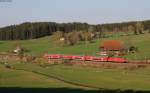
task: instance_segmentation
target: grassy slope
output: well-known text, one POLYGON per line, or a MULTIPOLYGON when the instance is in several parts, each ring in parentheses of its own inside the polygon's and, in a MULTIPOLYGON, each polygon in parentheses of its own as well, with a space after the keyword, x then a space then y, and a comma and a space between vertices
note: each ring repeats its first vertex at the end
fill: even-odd
POLYGON ((126 89, 143 90, 149 90, 150 88, 150 73, 149 75, 150 69, 142 69, 130 71, 131 70, 126 70, 108 69, 103 69, 89 68, 77 67, 75 66, 73 67, 61 65, 53 66, 47 68, 43 68, 35 65, 28 64, 24 65, 20 64, 15 64, 14 66, 17 68, 22 69, 34 71, 42 73, 47 75, 51 75, 59 77, 64 79, 65 80, 66 80, 78 83, 85 84, 102 88, 113 89, 126 89))
MULTIPOLYGON (((75 67, 71 67, 59 65, 54 67, 42 68, 38 66, 29 64, 15 64, 13 65, 17 68, 25 69, 26 70, 35 71, 46 74, 47 75, 54 75, 70 81, 96 86, 103 88, 110 88, 117 89, 115 88, 125 89, 150 90, 150 69, 142 69, 130 71, 126 70, 100 69, 89 68, 75 67)), ((13 87, 17 86, 18 87, 72 87, 72 85, 65 84, 61 82, 52 79, 48 79, 47 77, 36 74, 30 72, 20 71, 11 70, 7 69, 0 65, 0 87, 7 87, 11 86, 13 87)), ((35 40, 28 40, 20 41, 21 45, 26 48, 32 51, 27 53, 37 55, 42 55, 44 51, 45 52, 48 51, 51 53, 73 54, 83 54, 85 53, 94 55, 98 50, 98 47, 101 42, 107 39, 97 40, 93 43, 85 45, 82 44, 74 46, 66 47, 57 47, 53 45, 50 39, 50 37, 46 37, 35 40)), ((134 59, 136 57, 140 58, 144 58, 144 56, 149 56, 150 54, 150 47, 149 49, 150 43, 150 34, 144 34, 142 35, 136 35, 128 37, 128 38, 132 39, 132 40, 137 47, 138 45, 138 47, 140 51, 135 55, 137 56, 133 55, 128 56, 128 58, 134 59)), ((0 52, 12 50, 16 42, 17 41, 0 41, 0 52)), ((126 38, 127 37, 113 36, 115 37, 107 38, 108 39, 116 39, 125 40, 126 38)))
POLYGON ((15 41, 0 41, 0 52, 9 51, 13 50, 16 43, 19 42, 24 47, 32 51, 27 53, 29 54, 34 55, 41 55, 45 52, 53 53, 68 54, 76 54, 83 55, 85 54, 94 55, 99 51, 98 47, 99 47, 101 42, 105 40, 113 39, 117 39, 128 42, 127 41, 127 38, 132 41, 133 44, 139 48, 139 52, 133 55, 126 56, 128 57, 126 58, 135 59, 141 59, 147 57, 149 57, 150 53, 150 47, 149 49, 150 43, 150 34, 144 34, 140 35, 133 35, 126 37, 121 36, 117 36, 117 35, 112 37, 98 40, 94 40, 96 41, 94 43, 86 44, 81 44, 73 46, 63 47, 59 47, 53 44, 50 38, 52 37, 46 37, 38 39, 31 40, 15 41))
POLYGON ((130 36, 129 39, 131 39, 134 45, 138 47, 139 51, 135 54, 130 55, 126 56, 131 59, 139 59, 150 58, 150 47, 149 49, 150 43, 150 34, 146 34, 144 35, 145 34, 141 35, 137 36, 139 35, 132 36, 134 37, 130 36))
POLYGON ((0 87, 21 87, 28 88, 26 87, 33 88, 39 87, 42 88, 46 88, 50 87, 52 88, 56 88, 71 87, 71 88, 75 87, 75 86, 61 82, 47 77, 30 72, 22 71, 21 71, 6 69, 4 66, 0 65, 0 87))
POLYGON ((15 44, 18 42, 24 47, 30 50, 32 50, 27 54, 36 55, 41 55, 45 52, 53 53, 68 54, 77 54, 81 55, 85 54, 94 55, 100 50, 98 48, 103 40, 114 39, 118 39, 127 42, 129 40, 131 41, 133 45, 137 46, 139 50, 139 52, 133 55, 126 56, 128 57, 126 58, 135 59, 139 59, 147 57, 149 57, 150 53, 150 47, 149 49, 150 43, 150 34, 141 34, 143 35, 139 35, 123 36, 125 37, 121 36, 115 35, 109 38, 107 38, 99 40, 95 40, 95 41, 96 42, 85 45, 86 44, 81 44, 73 46, 63 47, 57 47, 60 45, 56 45, 52 43, 50 37, 46 37, 38 39, 31 40, 15 41, 0 41, 0 52, 6 51, 10 51, 14 49, 15 44))

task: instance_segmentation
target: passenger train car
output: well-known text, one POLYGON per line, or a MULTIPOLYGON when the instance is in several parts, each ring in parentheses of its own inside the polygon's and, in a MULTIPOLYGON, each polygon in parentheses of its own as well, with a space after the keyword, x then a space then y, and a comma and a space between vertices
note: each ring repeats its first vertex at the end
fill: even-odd
POLYGON ((73 60, 84 61, 99 62, 111 62, 120 63, 124 63, 128 62, 128 60, 124 58, 112 57, 103 57, 91 56, 87 56, 73 55, 69 55, 55 54, 45 54, 44 57, 49 60, 54 59, 60 59, 64 60, 62 59, 67 60, 73 60))

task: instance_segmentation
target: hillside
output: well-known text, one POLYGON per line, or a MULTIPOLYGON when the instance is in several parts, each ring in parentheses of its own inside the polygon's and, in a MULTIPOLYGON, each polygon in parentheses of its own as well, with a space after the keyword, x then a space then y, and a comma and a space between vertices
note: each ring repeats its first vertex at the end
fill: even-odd
POLYGON ((20 44, 23 48, 30 50, 25 53, 31 55, 36 56, 40 56, 47 52, 51 54, 68 54, 85 55, 96 55, 96 51, 97 52, 101 51, 99 49, 100 44, 105 40, 108 40, 117 39, 121 40, 126 43, 128 42, 128 40, 132 41, 132 44, 139 48, 139 52, 135 53, 136 54, 132 54, 128 56, 125 56, 130 59, 144 59, 145 57, 149 58, 150 52, 150 47, 149 49, 150 43, 150 35, 149 33, 145 33, 145 34, 138 35, 122 36, 118 34, 114 35, 111 37, 99 39, 95 40, 93 43, 89 43, 85 44, 81 42, 81 44, 79 44, 72 46, 61 47, 61 46, 54 44, 54 43, 51 38, 52 37, 46 37, 38 39, 27 40, 23 40, 19 41, 20 40, 14 41, 0 41, 0 52, 7 52, 11 51, 15 48, 16 44, 20 44))
MULTIPOLYGON (((10 62, 12 61, 8 62, 11 66, 15 68, 14 70, 6 68, 2 65, 0 65, 0 90, 5 90, 3 91, 10 90, 10 89, 18 92, 23 91, 29 91, 32 93, 32 89, 34 91, 38 91, 40 93, 44 91, 46 92, 53 91, 60 93, 63 91, 66 93, 66 92, 93 93, 97 93, 98 91, 94 89, 89 90, 89 87, 88 89, 82 86, 77 86, 73 84, 65 83, 69 81, 76 84, 92 86, 93 87, 102 88, 101 92, 108 93, 111 91, 114 93, 124 93, 128 93, 128 89, 130 89, 130 93, 136 93, 133 91, 137 91, 139 90, 143 92, 143 93, 148 91, 149 93, 150 86, 149 79, 150 75, 149 73, 150 69, 148 68, 131 69, 111 69, 95 68, 75 66, 58 65, 54 65, 46 67, 47 68, 42 67, 37 64, 24 63, 16 62, 10 62), (65 81, 65 82, 60 81, 55 78, 51 78, 51 76, 53 76, 61 79, 65 81)), ((150 47, 149 49, 150 43, 150 34, 148 33, 137 35, 133 35, 133 34, 126 36, 122 36, 123 33, 117 33, 109 37, 100 39, 96 39, 93 43, 89 43, 85 44, 86 43, 82 42, 79 44, 72 46, 65 46, 65 47, 57 45, 52 41, 52 37, 50 36, 45 37, 36 39, 28 40, 24 40, 4 41, 0 41, 0 52, 9 52, 13 50, 17 44, 21 45, 22 47, 27 49, 26 55, 40 56, 44 54, 46 52, 51 53, 67 54, 86 55, 84 54, 91 55, 96 55, 96 52, 100 51, 98 47, 99 47, 101 43, 105 40, 120 40, 126 43, 128 43, 125 41, 131 40, 132 42, 139 50, 137 53, 126 56, 125 57, 129 59, 144 59, 145 57, 149 57, 150 53, 150 47)))
POLYGON ((54 33, 52 32, 60 31, 65 33, 75 31, 86 31, 92 28, 92 31, 95 32, 100 32, 98 33, 107 32, 122 32, 131 31, 136 33, 134 34, 138 34, 137 29, 137 23, 143 24, 141 25, 143 26, 139 26, 141 30, 145 30, 150 31, 150 21, 148 20, 146 20, 144 21, 125 22, 120 23, 102 24, 92 25, 85 23, 81 23, 77 22, 71 23, 65 23, 47 22, 28 22, 21 24, 8 26, 1 28, 0 29, 0 40, 21 40, 34 39, 46 36, 52 35, 54 33))
POLYGON ((23 87, 37 88, 41 87, 39 88, 49 88, 47 87, 51 88, 49 87, 54 88, 62 88, 64 87, 77 88, 77 87, 70 84, 67 84, 63 82, 59 81, 55 79, 50 78, 42 75, 31 72, 20 70, 14 70, 6 68, 2 65, 0 65, 0 87, 20 87, 24 88, 23 87))
POLYGON ((134 90, 141 90, 141 91, 145 90, 149 90, 150 86, 149 79, 148 77, 150 76, 149 72, 150 70, 149 68, 139 69, 129 70, 131 69, 111 69, 95 68, 85 67, 75 66, 57 65, 51 66, 44 68, 34 64, 25 64, 17 63, 11 65, 16 69, 18 69, 16 71, 12 71, 12 73, 6 73, 9 71, 3 69, 3 71, 0 71, 2 73, 0 78, 1 80, 1 82, 3 82, 1 86, 6 87, 12 85, 12 87, 18 86, 22 87, 26 87, 27 86, 32 88, 35 87, 46 87, 46 85, 51 88, 56 86, 58 88, 64 87, 71 88, 78 88, 87 89, 89 88, 82 87, 84 85, 89 86, 90 90, 91 88, 90 87, 95 87, 94 89, 98 89, 97 88, 101 89, 105 89, 110 90, 108 89, 116 90, 114 89, 127 90, 129 89, 134 90), (76 87, 69 84, 66 84, 49 78, 49 79, 44 76, 49 76, 49 77, 53 76, 61 79, 66 82, 68 82, 72 84, 79 84, 80 86, 76 87), (31 85, 31 81, 32 79, 32 83, 31 85), (18 75, 17 77, 15 76, 18 75), (32 70, 32 74, 31 72, 32 70), (42 73, 42 77, 41 75, 42 73))

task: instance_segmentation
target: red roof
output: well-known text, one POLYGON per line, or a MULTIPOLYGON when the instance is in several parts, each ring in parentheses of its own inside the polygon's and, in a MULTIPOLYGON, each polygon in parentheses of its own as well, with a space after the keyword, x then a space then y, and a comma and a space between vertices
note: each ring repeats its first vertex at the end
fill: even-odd
POLYGON ((107 40, 109 41, 104 41, 101 46, 101 48, 103 48, 107 50, 119 50, 123 49, 123 45, 120 41, 116 40, 107 40))

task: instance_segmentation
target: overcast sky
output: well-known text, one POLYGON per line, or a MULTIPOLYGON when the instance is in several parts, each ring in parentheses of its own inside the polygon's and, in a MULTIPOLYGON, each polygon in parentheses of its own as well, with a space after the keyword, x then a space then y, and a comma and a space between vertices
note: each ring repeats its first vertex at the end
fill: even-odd
POLYGON ((25 22, 47 21, 62 22, 86 22, 92 24, 108 23, 117 22, 128 21, 141 20, 145 20, 150 19, 150 0, 12 0, 12 2, 1 2, 4 0, 0 0, 0 27, 13 24, 17 24, 25 22))

